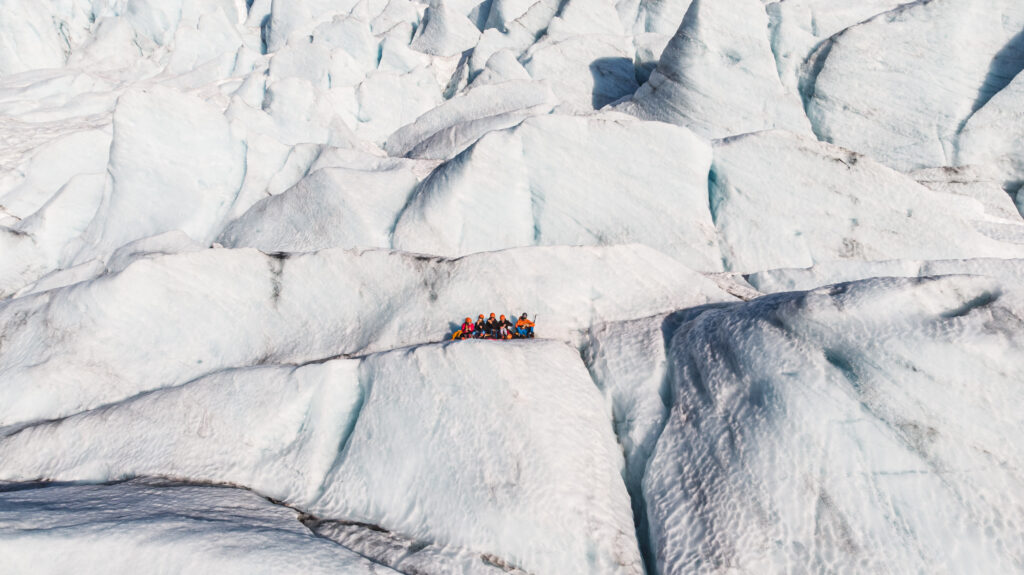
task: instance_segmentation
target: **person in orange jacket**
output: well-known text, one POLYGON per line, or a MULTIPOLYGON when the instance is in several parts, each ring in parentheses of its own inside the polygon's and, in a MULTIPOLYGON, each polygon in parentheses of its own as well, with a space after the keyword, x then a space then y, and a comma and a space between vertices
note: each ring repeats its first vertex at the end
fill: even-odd
POLYGON ((527 314, 523 313, 515 324, 516 332, 520 338, 534 338, 534 329, 535 323, 527 319, 527 314))

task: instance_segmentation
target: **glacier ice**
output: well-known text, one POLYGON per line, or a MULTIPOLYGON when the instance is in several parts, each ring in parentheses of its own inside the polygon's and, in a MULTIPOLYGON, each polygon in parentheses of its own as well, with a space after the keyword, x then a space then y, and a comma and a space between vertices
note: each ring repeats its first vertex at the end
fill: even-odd
POLYGON ((643 488, 659 572, 670 573, 734 570, 772 572, 800 566, 813 571, 851 570, 966 571, 1016 572, 1024 559, 1024 549, 1012 526, 1022 522, 1020 461, 1023 453, 1014 438, 1021 423, 1022 293, 1018 283, 1002 284, 989 278, 950 276, 941 278, 877 279, 773 296, 707 311, 674 330, 667 356, 672 393, 671 411, 645 475, 643 488))
POLYGON ((498 557, 529 572, 588 573, 642 573, 627 496, 620 474, 620 458, 603 403, 576 351, 563 343, 537 340, 504 344, 482 341, 457 342, 374 354, 359 360, 340 359, 297 367, 275 366, 225 371, 172 388, 160 390, 52 422, 21 428, 0 439, 1 480, 22 480, 43 477, 65 481, 106 481, 143 476, 190 478, 195 481, 249 486, 266 496, 292 504, 321 519, 343 519, 376 526, 416 540, 457 547, 498 557), (111 443, 105 433, 115 431, 119 440, 111 443))
POLYGON ((390 170, 366 171, 341 168, 322 168, 312 172, 287 191, 262 199, 229 225, 217 240, 226 247, 252 247, 267 252, 301 252, 336 247, 390 247, 390 234, 395 220, 418 182, 412 171, 403 165, 390 170))
POLYGON ((853 3, 836 0, 786 0, 767 3, 765 8, 768 15, 771 43, 780 79, 787 89, 796 90, 801 87, 801 82, 814 82, 813 71, 814 59, 809 56, 823 43, 827 43, 831 37, 853 26, 907 3, 903 0, 869 0, 853 3))
POLYGON ((1024 14, 1018 1, 836 0, 0 0, 0 572, 190 571, 517 574, 747 572, 1021 572, 1018 419, 1024 242, 1021 97, 1024 14), (493 312, 537 318, 539 339, 519 342, 443 342, 464 316, 493 312))
MULTIPOLYGON (((1024 73, 1018 73, 1016 77, 990 99, 967 120, 958 137, 954 162, 958 165, 971 165, 992 166, 1002 180, 1004 190, 1019 191, 1024 181, 1024 149, 1020 135, 1024 130, 1024 73)), ((1024 42, 1019 50, 1021 60, 1021 69, 1024 69, 1024 42)))
POLYGON ((776 70, 767 33, 767 18, 763 6, 756 0, 743 0, 727 3, 704 0, 693 0, 677 32, 665 48, 651 77, 621 109, 645 119, 664 121, 686 126, 705 137, 718 138, 772 128, 783 128, 798 132, 809 131, 810 127, 795 92, 784 89, 776 70))
POLYGON ((119 99, 114 115, 109 169, 111 185, 88 231, 87 245, 78 257, 79 262, 96 257, 104 257, 124 243, 178 228, 201 243, 209 244, 216 235, 231 204, 241 185, 244 171, 244 146, 232 133, 228 122, 220 111, 194 96, 158 86, 148 91, 129 91, 119 99), (158 132, 163 136, 155 141, 150 135, 158 132))
POLYGON ((311 533, 297 519, 299 513, 273 504, 251 492, 228 487, 193 485, 154 480, 141 480, 108 485, 57 485, 10 491, 0 490, 0 570, 11 572, 107 574, 141 569, 163 572, 274 573, 298 569, 310 573, 387 574, 396 573, 311 533))
MULTIPOLYGON (((979 229, 980 224, 1001 219, 985 214, 983 205, 972 197, 933 191, 869 158, 807 137, 783 131, 769 131, 716 141, 711 181, 711 208, 727 268, 732 271, 748 273, 775 268, 808 267, 819 262, 843 259, 862 261, 898 259, 954 259, 968 257, 1021 257, 1023 245, 990 237, 979 229)), ((1020 217, 1005 221, 1008 226, 1021 227, 1020 217)))
POLYGON ((696 270, 720 271, 721 263, 709 210, 706 180, 710 159, 710 146, 687 129, 659 123, 640 121, 614 113, 584 118, 558 115, 532 117, 513 130, 487 135, 461 155, 437 169, 418 189, 394 227, 393 247, 406 250, 455 255, 534 244, 600 245, 633 242, 654 246, 696 270))
POLYGON ((964 124, 1024 67, 1020 32, 1024 26, 1024 6, 1012 1, 999 1, 981 6, 965 0, 948 0, 929 2, 912 2, 846 29, 821 44, 814 56, 817 73, 807 80, 807 112, 817 134, 821 139, 868 155, 901 171, 947 165, 954 162, 957 136, 964 124))
POLYGON ((6 336, 0 352, 0 389, 6 400, 0 407, 0 425, 62 416, 154 389, 180 384, 221 369, 268 363, 297 363, 439 341, 448 337, 458 319, 475 310, 537 314, 547 337, 571 341, 590 325, 733 298, 715 284, 655 250, 639 245, 607 247, 537 247, 480 254, 452 260, 384 250, 331 250, 302 254, 265 254, 253 249, 191 251, 187 243, 179 253, 142 255, 123 270, 51 292, 41 292, 12 301, 0 309, 0 328, 6 336))

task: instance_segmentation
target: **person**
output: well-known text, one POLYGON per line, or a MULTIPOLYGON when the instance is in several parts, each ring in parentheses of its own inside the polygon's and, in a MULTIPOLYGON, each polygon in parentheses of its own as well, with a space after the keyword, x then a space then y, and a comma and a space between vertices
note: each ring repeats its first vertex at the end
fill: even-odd
POLYGON ((486 322, 483 314, 479 314, 476 322, 474 326, 474 333, 475 337, 479 338, 483 338, 485 334, 486 328, 486 322))
POLYGON ((485 325, 485 328, 487 336, 493 338, 497 336, 499 325, 494 313, 491 313, 485 325))
POLYGON ((461 327, 461 334, 460 339, 467 339, 473 337, 474 331, 474 324, 470 317, 466 317, 464 322, 461 327))
POLYGON ((510 339, 512 336, 512 331, 513 325, 503 314, 498 321, 498 332, 497 337, 500 339, 510 339))
POLYGON ((535 323, 527 319, 527 314, 523 313, 520 317, 515 326, 518 336, 524 338, 534 338, 534 329, 535 323))

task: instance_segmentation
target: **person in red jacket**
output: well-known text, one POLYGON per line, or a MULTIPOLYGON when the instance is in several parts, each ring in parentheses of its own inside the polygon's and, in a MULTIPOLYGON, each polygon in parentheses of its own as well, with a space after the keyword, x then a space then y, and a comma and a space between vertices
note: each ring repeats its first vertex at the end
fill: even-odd
POLYGON ((470 317, 466 317, 464 322, 461 327, 461 332, 460 339, 467 339, 473 337, 474 331, 474 324, 470 317))

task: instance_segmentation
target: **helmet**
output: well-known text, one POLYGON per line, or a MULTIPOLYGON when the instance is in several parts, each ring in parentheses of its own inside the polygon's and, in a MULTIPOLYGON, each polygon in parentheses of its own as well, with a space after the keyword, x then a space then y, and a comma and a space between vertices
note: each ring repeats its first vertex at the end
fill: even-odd
POLYGON ((471 322, 471 318, 470 317, 466 317, 465 320, 467 322, 471 322))
POLYGON ((501 314, 500 319, 506 319, 504 315, 502 315, 501 314))
POLYGON ((496 316, 495 315, 494 313, 490 313, 490 317, 492 318, 496 316))
POLYGON ((479 314, 478 318, 481 319, 485 318, 483 314, 479 314))

